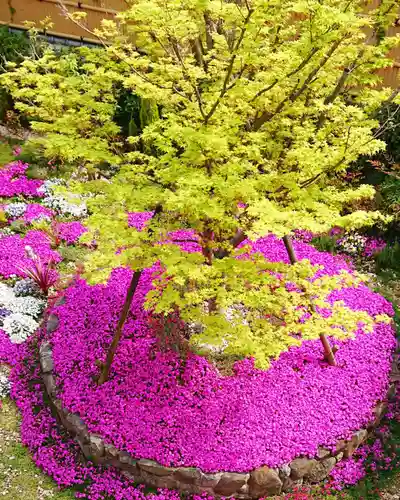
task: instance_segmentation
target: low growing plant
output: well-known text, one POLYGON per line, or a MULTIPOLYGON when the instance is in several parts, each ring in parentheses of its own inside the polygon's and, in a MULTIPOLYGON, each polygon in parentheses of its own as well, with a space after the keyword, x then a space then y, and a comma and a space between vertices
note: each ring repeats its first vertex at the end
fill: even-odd
POLYGON ((38 286, 45 296, 47 296, 51 288, 56 284, 57 278, 57 274, 54 269, 55 265, 54 261, 50 259, 50 261, 46 263, 38 256, 34 252, 28 245, 25 250, 28 258, 32 261, 31 266, 24 267, 19 268, 27 277, 32 279, 38 286))

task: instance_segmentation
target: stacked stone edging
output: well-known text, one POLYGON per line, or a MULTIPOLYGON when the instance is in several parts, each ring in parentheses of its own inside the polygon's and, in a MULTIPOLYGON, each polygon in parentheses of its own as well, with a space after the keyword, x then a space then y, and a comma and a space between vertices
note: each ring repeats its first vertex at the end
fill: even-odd
MULTIPOLYGON (((247 473, 229 472, 207 473, 196 467, 166 467, 152 460, 135 458, 125 451, 119 451, 112 445, 105 442, 101 436, 89 432, 85 424, 80 417, 64 408, 57 396, 57 388, 53 372, 54 365, 50 343, 45 341, 40 348, 40 364, 46 392, 53 410, 60 423, 75 439, 79 445, 85 458, 96 464, 115 467, 135 482, 158 488, 168 488, 198 494, 205 492, 217 497, 233 497, 246 500, 285 493, 304 483, 317 483, 326 478, 339 461, 352 455, 379 423, 386 410, 388 400, 393 396, 395 387, 391 383, 386 399, 378 403, 374 410, 375 417, 368 427, 356 431, 349 440, 338 440, 333 451, 320 446, 315 458, 299 457, 278 468, 259 467, 247 473)), ((47 331, 50 333, 58 327, 58 317, 51 313, 47 321, 47 331)), ((398 364, 394 361, 394 372, 398 364)), ((397 380, 396 374, 392 379, 397 380)))

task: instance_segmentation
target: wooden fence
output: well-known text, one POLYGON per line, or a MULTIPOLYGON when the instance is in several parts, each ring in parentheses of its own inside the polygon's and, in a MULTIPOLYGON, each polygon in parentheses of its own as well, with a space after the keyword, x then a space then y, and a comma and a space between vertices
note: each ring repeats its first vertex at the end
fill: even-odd
MULTIPOLYGON (((7 25, 14 28, 24 28, 24 21, 33 21, 38 23, 49 15, 55 26, 46 34, 78 41, 97 42, 84 30, 77 26, 65 17, 59 4, 59 0, 0 0, 0 24, 7 25)), ((99 26, 102 19, 112 19, 118 11, 124 10, 127 6, 127 0, 63 0, 63 4, 72 12, 81 10, 87 13, 86 22, 90 31, 99 26)), ((400 47, 392 51, 391 55, 395 62, 393 66, 379 71, 383 78, 383 85, 397 88, 400 84, 400 47)), ((397 34, 400 36, 400 25, 389 29, 389 35, 397 34)), ((380 0, 373 0, 369 7, 376 7, 380 0)))
MULTIPOLYGON (((77 26, 65 17, 59 4, 59 0, 0 0, 0 24, 7 25, 13 28, 24 28, 24 21, 33 21, 39 24, 45 17, 50 17, 54 25, 51 30, 46 31, 49 35, 76 40, 90 41, 97 42, 86 31, 77 26)), ((125 0, 87 0, 79 1, 63 0, 63 3, 70 12, 81 11, 85 12, 87 15, 85 22, 89 30, 92 30, 100 25, 101 19, 112 19, 117 12, 123 10, 128 6, 125 0)))

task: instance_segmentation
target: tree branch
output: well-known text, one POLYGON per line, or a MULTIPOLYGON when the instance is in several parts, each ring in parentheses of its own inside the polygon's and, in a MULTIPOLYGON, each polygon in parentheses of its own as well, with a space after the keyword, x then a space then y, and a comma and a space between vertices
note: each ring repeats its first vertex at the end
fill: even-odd
MULTIPOLYGON (((247 28, 247 26, 250 20, 251 16, 254 11, 252 9, 248 9, 248 14, 245 19, 243 24, 239 38, 233 50, 233 53, 230 60, 225 77, 222 88, 218 97, 207 114, 204 119, 204 122, 206 125, 213 115, 222 99, 228 90, 228 85, 230 79, 232 74, 234 63, 236 59, 238 51, 243 41, 247 28)), ((231 86, 229 88, 232 88, 232 84, 231 86)))
POLYGON ((308 87, 308 86, 314 79, 318 73, 328 61, 333 54, 345 38, 343 37, 335 41, 316 67, 311 71, 305 80, 302 85, 298 90, 294 90, 284 99, 281 102, 273 112, 268 111, 264 111, 254 122, 251 128, 253 131, 257 131, 269 120, 281 112, 285 105, 289 101, 294 102, 308 87))
MULTIPOLYGON (((242 231, 244 230, 238 229, 236 233, 229 241, 229 243, 233 248, 234 249, 247 239, 247 235, 242 231)), ((214 257, 218 259, 221 259, 228 256, 230 254, 229 250, 225 249, 220 249, 214 252, 214 257)))
POLYGON ((279 82, 286 78, 289 78, 293 76, 304 68, 315 54, 320 50, 320 48, 314 47, 310 52, 308 56, 299 64, 299 66, 292 71, 287 74, 281 79, 275 79, 273 83, 256 93, 256 95, 252 98, 250 102, 252 102, 262 95, 270 90, 279 82))
POLYGON ((213 49, 214 45, 212 34, 212 21, 208 12, 205 12, 203 17, 204 17, 205 24, 206 44, 207 50, 210 51, 213 49))

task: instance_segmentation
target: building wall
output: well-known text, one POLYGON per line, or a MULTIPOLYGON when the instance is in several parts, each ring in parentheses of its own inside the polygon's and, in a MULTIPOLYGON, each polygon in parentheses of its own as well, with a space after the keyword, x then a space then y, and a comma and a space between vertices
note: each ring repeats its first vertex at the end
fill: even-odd
MULTIPOLYGON (((66 37, 78 39, 92 40, 92 36, 66 18, 61 9, 59 0, 0 0, 0 24, 5 24, 17 28, 23 28, 25 20, 38 22, 49 16, 54 24, 54 27, 47 33, 57 35, 61 37, 66 37)), ((87 13, 86 23, 90 31, 99 26, 102 19, 112 19, 117 12, 126 9, 127 3, 123 0, 83 0, 81 3, 76 0, 61 0, 70 12, 79 11, 83 11, 87 13)))

